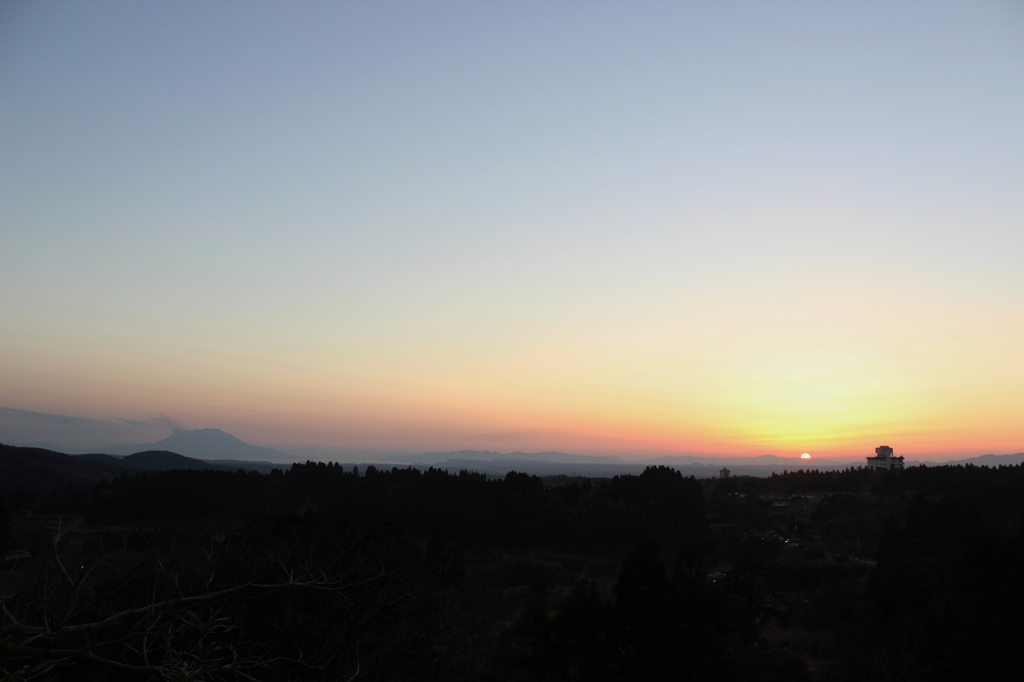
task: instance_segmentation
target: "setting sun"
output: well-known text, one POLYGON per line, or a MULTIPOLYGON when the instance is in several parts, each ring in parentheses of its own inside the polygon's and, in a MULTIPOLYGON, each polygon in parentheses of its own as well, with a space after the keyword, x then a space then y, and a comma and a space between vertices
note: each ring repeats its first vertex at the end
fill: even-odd
POLYGON ((807 460, 811 459, 811 455, 808 453, 804 453, 801 455, 801 459, 803 459, 807 460))

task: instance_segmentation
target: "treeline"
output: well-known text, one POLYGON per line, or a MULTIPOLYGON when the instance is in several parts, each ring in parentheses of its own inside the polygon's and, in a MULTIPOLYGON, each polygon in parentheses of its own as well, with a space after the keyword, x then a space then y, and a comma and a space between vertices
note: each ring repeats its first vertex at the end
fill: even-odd
MULTIPOLYGON (((63 529, 64 539, 3 576, 0 591, 8 617, 0 629, 0 673, 24 679, 309 679, 638 680, 833 681, 1007 679, 1002 671, 1020 669, 1024 603, 1024 467, 942 467, 891 472, 795 472, 767 478, 699 482, 667 467, 650 467, 640 475, 598 480, 577 479, 545 487, 541 478, 513 472, 499 480, 464 471, 368 468, 361 473, 338 465, 306 462, 270 474, 182 471, 117 476, 78 500, 89 523, 63 529), (828 542, 837 532, 860 533, 861 516, 879 513, 880 529, 862 555, 850 558, 828 542), (778 508, 761 494, 826 492, 778 508)), ((44 524, 54 516, 28 514, 20 523, 44 524)))
POLYGON ((793 493, 814 491, 825 492, 849 492, 865 488, 893 492, 911 489, 927 494, 936 493, 951 493, 999 489, 1024 490, 1024 465, 1006 465, 997 467, 962 465, 912 466, 904 470, 884 471, 873 471, 866 468, 849 468, 842 470, 800 470, 781 473, 774 473, 767 477, 740 477, 745 489, 752 493, 781 492, 793 493))
POLYGON ((863 468, 834 471, 801 470, 779 474, 763 478, 745 477, 730 483, 730 491, 740 491, 753 495, 773 493, 800 494, 811 492, 844 493, 870 492, 881 496, 906 495, 911 497, 921 495, 927 498, 957 500, 972 503, 989 523, 1005 525, 1006 520, 1015 521, 1024 507, 1024 465, 991 467, 968 465, 914 466, 901 471, 873 471, 863 468))
POLYGON ((438 537, 479 546, 542 547, 581 551, 622 551, 630 547, 642 532, 673 546, 680 542, 699 543, 706 532, 701 484, 667 467, 648 467, 642 475, 616 477, 596 484, 586 481, 545 489, 539 477, 513 472, 498 480, 466 471, 454 473, 432 468, 422 471, 408 467, 381 470, 371 465, 362 473, 338 465, 308 462, 266 475, 240 472, 176 471, 120 477, 97 485, 88 506, 88 518, 95 523, 128 523, 144 520, 195 520, 222 517, 245 518, 298 510, 318 513, 340 527, 352 524, 381 527, 394 526, 419 537, 438 537))
POLYGON ((668 578, 689 572, 700 578, 698 543, 706 530, 701 485, 667 467, 651 467, 639 476, 545 488, 539 478, 514 472, 497 481, 469 472, 366 469, 362 474, 334 465, 306 463, 267 475, 205 471, 124 475, 97 485, 86 507, 91 536, 79 549, 53 542, 51 553, 34 556, 30 569, 6 576, 4 606, 13 615, 0 628, 0 672, 26 679, 148 679, 509 679, 510 674, 528 679, 584 679, 559 651, 575 647, 572 632, 529 625, 553 609, 570 614, 574 604, 597 609, 591 631, 609 669, 599 679, 636 679, 634 667, 656 650, 658 658, 641 666, 655 678, 671 669, 665 665, 678 640, 696 624, 681 593, 668 578), (571 591, 580 574, 561 570, 530 552, 602 553, 616 560, 638 545, 611 595, 586 580, 571 591), (673 628, 651 645, 644 644, 646 627, 668 622, 673 628), (672 553, 686 568, 667 572, 660 547, 673 547, 672 553), (622 634, 631 645, 621 651, 614 641, 622 634), (651 621, 653 605, 666 618, 651 621), (518 551, 521 559, 505 559, 507 551, 518 551), (630 614, 618 627, 621 608, 630 614))

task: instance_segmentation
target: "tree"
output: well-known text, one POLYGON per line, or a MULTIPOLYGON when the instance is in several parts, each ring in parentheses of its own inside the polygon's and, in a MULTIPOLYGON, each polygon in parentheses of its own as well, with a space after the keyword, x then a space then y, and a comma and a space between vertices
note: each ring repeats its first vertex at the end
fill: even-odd
POLYGON ((60 544, 58 527, 49 555, 41 558, 33 588, 15 590, 30 571, 0 577, 0 678, 41 671, 75 680, 108 675, 130 679, 208 680, 347 679, 402 667, 419 648, 427 645, 434 629, 433 614, 407 605, 441 576, 420 560, 417 548, 392 538, 377 542, 355 537, 340 538, 303 520, 287 520, 263 529, 231 533, 200 528, 148 531, 149 550, 128 552, 122 539, 109 533, 96 538, 79 554, 60 544))
POLYGON ((0 492, 0 553, 4 552, 7 548, 7 544, 10 539, 10 517, 3 494, 0 492))
POLYGON ((642 537, 623 563, 615 589, 616 597, 615 613, 616 639, 622 653, 621 661, 624 671, 634 671, 636 679, 655 680, 677 678, 686 661, 680 661, 676 655, 679 642, 679 615, 675 598, 658 545, 649 537, 642 537))

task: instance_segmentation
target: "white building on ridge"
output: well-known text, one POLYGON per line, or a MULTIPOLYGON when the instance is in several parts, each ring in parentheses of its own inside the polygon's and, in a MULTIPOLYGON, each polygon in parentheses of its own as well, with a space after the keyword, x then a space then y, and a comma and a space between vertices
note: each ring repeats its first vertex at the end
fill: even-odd
POLYGON ((872 470, 900 470, 904 469, 904 456, 893 457, 893 448, 886 445, 875 448, 876 456, 866 458, 868 468, 872 470))

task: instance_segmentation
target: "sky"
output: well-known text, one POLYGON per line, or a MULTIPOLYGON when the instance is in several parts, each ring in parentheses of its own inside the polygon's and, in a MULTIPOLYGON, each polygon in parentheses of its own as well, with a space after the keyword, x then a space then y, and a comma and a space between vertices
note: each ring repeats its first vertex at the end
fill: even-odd
POLYGON ((885 442, 906 455, 938 459, 1024 450, 1024 5, 1013 2, 859 2, 561 2, 449 3, 17 2, 0 4, 0 440, 78 447, 159 440, 176 428, 219 427, 253 444, 408 451, 469 449, 569 451, 582 454, 863 455, 885 442))

